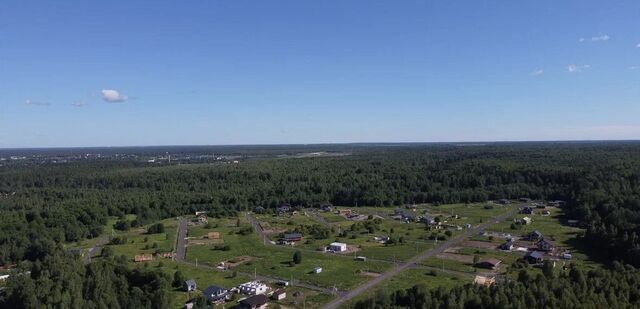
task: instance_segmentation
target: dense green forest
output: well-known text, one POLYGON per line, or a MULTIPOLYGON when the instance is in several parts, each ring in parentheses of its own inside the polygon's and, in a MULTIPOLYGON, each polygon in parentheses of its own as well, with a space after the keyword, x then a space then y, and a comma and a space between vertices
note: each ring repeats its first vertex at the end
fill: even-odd
POLYGON ((526 270, 521 271, 517 280, 495 285, 491 287, 487 287, 470 284, 449 289, 440 288, 430 290, 422 285, 417 285, 411 288, 390 293, 381 292, 374 297, 357 303, 354 309, 383 308, 422 308, 427 309, 492 308, 518 309, 523 308, 560 308, 567 309, 578 308, 583 309, 614 308, 619 309, 640 307, 640 271, 630 266, 623 266, 616 262, 609 271, 601 269, 584 272, 578 268, 571 268, 559 271, 549 266, 543 273, 533 278, 526 270))
POLYGON ((127 260, 123 257, 119 259, 111 258, 93 262, 85 266, 80 260, 58 249, 42 259, 32 263, 28 262, 21 265, 15 272, 14 278, 10 280, 4 294, 0 296, 0 308, 156 308, 167 308, 169 301, 169 293, 171 278, 159 271, 140 269, 130 270, 127 266, 127 260))
POLYGON ((601 252, 602 257, 640 267, 640 143, 525 143, 521 144, 492 144, 481 146, 406 146, 357 148, 348 156, 289 159, 264 158, 244 160, 237 164, 222 163, 162 166, 121 161, 80 162, 60 165, 0 166, 0 192, 16 192, 16 195, 0 195, 0 265, 18 263, 24 260, 41 263, 50 258, 61 242, 96 237, 102 233, 108 217, 133 213, 138 216, 133 225, 141 225, 159 219, 190 213, 196 210, 209 210, 215 216, 230 216, 258 205, 273 208, 284 202, 297 206, 313 207, 328 202, 338 205, 352 206, 359 205, 392 206, 407 203, 443 203, 474 202, 506 198, 528 197, 538 199, 567 201, 566 218, 581 220, 587 228, 585 236, 594 252, 601 252))

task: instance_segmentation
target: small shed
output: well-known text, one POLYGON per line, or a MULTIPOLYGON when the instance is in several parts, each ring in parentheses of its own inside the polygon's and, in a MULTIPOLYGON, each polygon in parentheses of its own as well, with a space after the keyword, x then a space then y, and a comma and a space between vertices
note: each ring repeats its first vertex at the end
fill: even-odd
POLYGON ((276 289, 271 296, 272 299, 275 300, 281 300, 285 298, 286 298, 286 291, 283 289, 276 289))
POLYGON ((194 279, 187 279, 183 284, 183 288, 188 292, 194 291, 197 289, 197 285, 194 279))
POLYGON ((477 285, 490 286, 494 284, 495 282, 495 277, 491 277, 476 275, 473 283, 477 285))
POLYGON ((347 251, 347 245, 346 243, 334 242, 329 245, 329 250, 331 251, 338 252, 342 252, 347 251))
POLYGON ((313 273, 317 274, 321 273, 323 269, 321 269, 323 268, 318 266, 313 269, 313 273))
POLYGON ((149 254, 143 254, 141 255, 135 255, 134 258, 134 262, 141 262, 152 261, 153 259, 153 255, 149 254))

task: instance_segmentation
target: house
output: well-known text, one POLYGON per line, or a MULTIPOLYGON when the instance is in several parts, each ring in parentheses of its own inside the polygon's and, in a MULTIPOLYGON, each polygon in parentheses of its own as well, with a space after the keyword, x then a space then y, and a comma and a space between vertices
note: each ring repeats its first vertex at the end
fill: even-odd
POLYGON ((338 214, 344 216, 350 216, 352 214, 352 210, 350 209, 340 209, 339 211, 338 209, 338 214))
POLYGON ((533 241, 537 241, 543 239, 543 234, 540 232, 536 230, 532 232, 526 235, 525 235, 524 239, 526 240, 533 241))
POLYGON ((329 251, 338 252, 342 252, 347 251, 347 244, 344 243, 334 242, 329 245, 329 251))
POLYGON ((523 225, 527 225, 531 224, 532 220, 530 217, 523 217, 525 218, 515 219, 514 220, 514 221, 523 225))
POLYGON ((317 266, 317 267, 314 268, 312 272, 315 274, 318 274, 322 272, 322 267, 317 266))
POLYGON ((537 264, 535 263, 540 263, 543 261, 544 257, 544 253, 539 251, 530 251, 525 254, 524 259, 528 261, 530 263, 537 264))
POLYGON ((501 250, 505 250, 509 251, 513 249, 514 245, 512 240, 508 240, 508 241, 500 245, 499 247, 501 250))
POLYGON ((566 260, 571 260, 572 258, 572 254, 569 252, 565 252, 564 254, 563 252, 562 258, 566 260))
POLYGON ((194 291, 197 289, 197 285, 194 279, 187 279, 183 284, 183 288, 188 292, 194 291))
POLYGON ((538 209, 545 209, 546 207, 544 204, 540 203, 541 204, 539 204, 537 203, 533 205, 538 209))
POLYGON ((302 234, 300 233, 285 233, 284 236, 284 240, 287 242, 294 242, 301 241, 302 239, 302 234))
POLYGON ((493 258, 489 258, 489 259, 479 261, 476 265, 478 267, 490 269, 496 269, 501 263, 501 261, 497 259, 493 258))
POLYGON ((510 204, 510 201, 507 199, 501 199, 497 201, 499 202, 497 203, 505 205, 507 204, 510 204))
POLYGON ((278 289, 272 293, 271 298, 274 300, 281 300, 285 298, 286 298, 286 291, 283 289, 278 289))
POLYGON ((325 204, 321 205, 321 211, 326 212, 331 212, 333 209, 333 205, 329 204, 325 204))
POLYGON ((537 244, 537 246, 538 250, 548 252, 553 250, 555 246, 553 242, 545 239, 541 239, 537 244))
POLYGON ((525 207, 521 209, 519 213, 522 214, 533 214, 533 209, 530 207, 525 207))
POLYGON ((143 254, 141 255, 135 255, 134 258, 134 262, 143 262, 152 261, 153 259, 153 255, 149 254, 143 254))
POLYGON ((355 260, 360 261, 365 261, 368 259, 364 256, 357 256, 356 255, 355 260))
POLYGON ((206 223, 208 222, 208 218, 206 214, 201 214, 197 216, 197 221, 201 223, 206 223))
POLYGON ((227 289, 221 287, 215 286, 209 286, 203 291, 203 295, 209 304, 219 304, 223 303, 229 299, 230 297, 230 291, 227 289))
POLYGON ((291 208, 290 204, 286 203, 282 204, 276 209, 276 211, 279 215, 291 212, 291 208))
POLYGON ((257 281, 249 281, 251 282, 244 283, 238 286, 238 290, 243 294, 250 295, 257 295, 264 294, 267 292, 268 288, 264 283, 257 281))
POLYGON ((207 234, 207 238, 210 239, 219 239, 220 237, 220 233, 218 232, 208 232, 207 234))
POLYGON ((266 211, 264 207, 260 206, 258 206, 253 209, 253 211, 254 213, 261 214, 265 212, 266 211))
POLYGON ((495 283, 495 277, 488 277, 484 276, 476 275, 474 279, 473 283, 477 285, 481 285, 489 287, 495 283))
POLYGON ((404 221, 408 222, 412 222, 416 221, 417 216, 414 212, 408 211, 404 211, 401 216, 404 221))
POLYGON ((519 201, 525 203, 526 203, 530 202, 530 198, 519 198, 519 201))
POLYGON ((207 211, 196 211, 195 214, 195 216, 198 216, 203 214, 205 215, 209 212, 207 211))
POLYGON ((423 224, 431 225, 436 223, 433 217, 432 217, 428 215, 425 215, 421 217, 420 222, 425 223, 423 224))
POLYGON ((244 309, 263 309, 267 308, 267 304, 268 300, 267 296, 263 295, 255 295, 248 298, 244 299, 240 301, 238 307, 244 309))

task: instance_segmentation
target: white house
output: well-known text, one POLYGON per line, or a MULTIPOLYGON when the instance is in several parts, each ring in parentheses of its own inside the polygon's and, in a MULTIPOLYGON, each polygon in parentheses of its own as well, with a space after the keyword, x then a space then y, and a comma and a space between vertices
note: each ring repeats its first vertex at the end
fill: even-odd
POLYGON ((255 295, 264 294, 267 292, 268 288, 266 285, 261 282, 257 281, 252 281, 250 282, 244 283, 238 286, 238 290, 243 294, 250 295, 255 295))
POLYGON ((329 250, 331 251, 338 252, 342 252, 347 251, 347 244, 344 243, 334 242, 329 245, 329 250))

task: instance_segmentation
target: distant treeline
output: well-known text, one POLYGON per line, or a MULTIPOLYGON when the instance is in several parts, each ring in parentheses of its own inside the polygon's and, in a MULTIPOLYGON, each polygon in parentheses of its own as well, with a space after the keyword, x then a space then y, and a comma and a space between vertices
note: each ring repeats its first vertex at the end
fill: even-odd
POLYGON ((407 203, 441 203, 480 202, 492 199, 525 197, 550 200, 560 199, 567 201, 567 217, 583 221, 589 228, 586 236, 594 246, 612 258, 640 266, 640 143, 589 143, 551 144, 493 144, 482 146, 404 146, 360 148, 350 156, 296 159, 265 159, 244 161, 239 164, 184 165, 147 167, 121 162, 85 163, 31 167, 0 167, 0 191, 17 192, 15 196, 0 197, 0 264, 43 258, 57 242, 78 240, 99 235, 108 217, 132 213, 137 214, 137 224, 148 223, 158 219, 206 210, 215 216, 228 216, 258 205, 271 208, 285 202, 298 206, 316 206, 327 202, 347 206, 361 205, 392 206, 407 203))
POLYGON ((615 144, 537 144, 473 146, 378 147, 368 151, 361 150, 350 156, 301 159, 270 159, 247 161, 237 164, 187 165, 144 167, 118 162, 85 163, 31 167, 0 167, 0 191, 10 192, 17 191, 16 195, 0 198, 0 264, 43 258, 52 246, 63 241, 74 241, 99 235, 108 217, 131 213, 138 214, 138 224, 208 209, 214 216, 226 216, 258 206, 275 207, 284 202, 297 206, 316 206, 326 202, 346 206, 363 205, 392 206, 407 203, 443 203, 480 202, 493 199, 525 197, 550 200, 560 199, 567 201, 567 217, 587 222, 589 229, 587 236, 594 245, 609 252, 613 258, 640 266, 640 144, 633 143, 615 144))
MULTIPOLYGON (((128 270, 125 258, 110 258, 84 266, 62 250, 61 242, 81 240, 102 235, 108 217, 134 213, 136 220, 125 224, 140 226, 164 218, 207 210, 211 216, 231 216, 259 205, 272 209, 285 202, 297 206, 318 206, 327 202, 342 206, 366 205, 387 206, 426 202, 435 203, 481 202, 491 199, 528 197, 538 199, 567 201, 566 218, 581 220, 588 228, 585 242, 611 259, 640 266, 640 143, 575 143, 571 144, 495 144, 483 146, 400 146, 359 148, 350 156, 297 159, 255 159, 233 164, 153 166, 125 161, 82 162, 64 165, 16 166, 0 167, 0 192, 17 194, 0 195, 0 265, 16 263, 21 264, 0 294, 0 308, 166 308, 169 278, 160 273, 144 269, 128 270)), ((491 288, 469 286, 428 291, 423 287, 383 294, 359 303, 358 308, 406 307, 411 308, 638 308, 640 280, 638 270, 613 262, 612 269, 585 273, 576 268, 557 275, 547 269, 544 276, 529 278, 524 272, 517 281, 491 288)), ((155 225, 149 232, 160 230, 155 225)))

